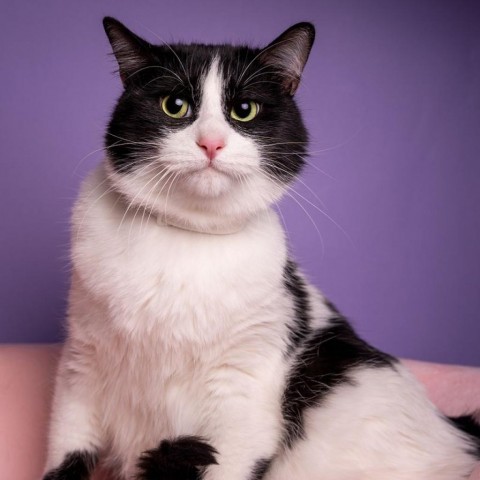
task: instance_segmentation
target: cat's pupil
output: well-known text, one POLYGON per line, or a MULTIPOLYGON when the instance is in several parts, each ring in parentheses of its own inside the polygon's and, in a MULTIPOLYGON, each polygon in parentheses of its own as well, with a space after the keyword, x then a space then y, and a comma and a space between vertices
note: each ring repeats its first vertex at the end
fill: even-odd
POLYGON ((239 118, 247 118, 250 114, 252 109, 251 102, 248 102, 244 101, 242 102, 238 102, 234 107, 235 112, 239 118))
POLYGON ((179 113, 181 109, 185 102, 185 100, 181 99, 182 98, 170 96, 166 102, 166 106, 169 112, 173 114, 175 114, 179 113))

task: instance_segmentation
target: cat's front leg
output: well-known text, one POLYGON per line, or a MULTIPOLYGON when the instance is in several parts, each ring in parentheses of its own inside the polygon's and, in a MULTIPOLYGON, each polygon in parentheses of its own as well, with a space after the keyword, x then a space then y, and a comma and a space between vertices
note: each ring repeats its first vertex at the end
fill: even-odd
POLYGON ((266 405, 258 401, 244 401, 226 402, 214 409, 214 418, 202 436, 184 436, 161 441, 159 446, 143 453, 138 462, 139 473, 137 480, 168 480, 172 479, 193 480, 259 480, 263 478, 277 449, 281 436, 281 422, 273 405, 266 405))
POLYGON ((43 480, 88 480, 96 465, 101 444, 99 430, 91 397, 78 377, 70 371, 67 376, 68 362, 64 356, 60 363, 59 372, 57 376, 51 417, 48 454, 43 480))
MULTIPOLYGON (((176 439, 162 441, 158 447, 147 451, 142 454, 138 462, 138 471, 137 480, 218 480, 227 478, 233 480, 262 480, 270 465, 273 452, 265 452, 263 456, 258 453, 265 445, 257 445, 257 452, 247 451, 243 448, 239 448, 234 452, 229 452, 224 446, 222 455, 215 449, 212 444, 200 437, 192 436, 183 436, 176 439)), ((249 444, 256 444, 251 438, 249 444)))
POLYGON ((280 433, 275 429, 266 429, 262 432, 255 428, 249 428, 244 425, 238 425, 227 428, 223 433, 213 444, 218 446, 218 450, 217 463, 209 466, 206 470, 201 478, 203 480, 222 480, 226 479, 237 480, 259 480, 263 479, 270 466, 272 460, 280 442, 280 433))

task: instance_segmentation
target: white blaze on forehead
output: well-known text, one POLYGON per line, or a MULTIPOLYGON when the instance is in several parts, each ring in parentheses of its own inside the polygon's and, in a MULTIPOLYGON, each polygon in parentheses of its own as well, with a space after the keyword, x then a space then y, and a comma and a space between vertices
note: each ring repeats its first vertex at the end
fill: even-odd
POLYGON ((199 113, 197 123, 200 136, 209 135, 222 135, 226 137, 230 128, 224 117, 224 111, 222 102, 224 86, 221 69, 217 58, 214 58, 207 73, 204 78, 202 89, 199 113))
POLYGON ((219 66, 218 58, 214 58, 206 75, 203 82, 202 91, 200 110, 199 112, 200 116, 211 115, 223 115, 222 101, 223 91, 223 82, 221 70, 219 66))

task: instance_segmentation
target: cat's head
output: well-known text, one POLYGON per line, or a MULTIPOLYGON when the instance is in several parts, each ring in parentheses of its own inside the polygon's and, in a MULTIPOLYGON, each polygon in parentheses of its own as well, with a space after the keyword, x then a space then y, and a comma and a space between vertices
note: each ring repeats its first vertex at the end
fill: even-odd
POLYGON ((304 163, 308 138, 301 116, 293 97, 314 40, 314 27, 307 22, 294 25, 263 49, 244 46, 192 44, 152 45, 130 31, 115 19, 105 17, 104 26, 117 61, 124 89, 114 111, 106 133, 107 163, 109 175, 114 185, 132 205, 140 206, 175 225, 202 231, 223 232, 237 229, 250 217, 275 202, 299 173, 304 163))

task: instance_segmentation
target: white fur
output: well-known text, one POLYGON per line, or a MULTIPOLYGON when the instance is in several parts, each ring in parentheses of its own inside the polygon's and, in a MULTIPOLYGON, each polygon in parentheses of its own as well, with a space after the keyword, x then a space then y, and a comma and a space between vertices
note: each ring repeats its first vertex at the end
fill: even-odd
MULTIPOLYGON (((322 406, 306 411, 306 441, 298 441, 290 452, 279 449, 282 432, 281 402, 290 363, 284 355, 288 326, 294 314, 293 300, 285 294, 283 273, 287 252, 283 230, 269 205, 282 194, 278 185, 259 173, 260 155, 253 141, 236 133, 224 120, 220 100, 221 84, 217 61, 206 75, 199 117, 191 126, 171 135, 161 146, 152 167, 119 176, 106 164, 99 167, 84 184, 73 214, 72 262, 73 272, 69 308, 69 333, 57 379, 47 469, 58 466, 69 451, 98 448, 123 479, 135 475, 137 458, 143 451, 157 447, 161 440, 182 435, 201 435, 219 450, 218 464, 206 468, 205 480, 248 480, 256 460, 278 455, 268 479, 288 480, 457 480, 472 469, 472 459, 462 451, 466 441, 442 420, 404 370, 358 368, 352 375, 355 384, 346 384, 334 391, 322 406), (213 228, 241 220, 243 228, 233 235, 210 235, 158 224, 155 217, 163 216, 183 222, 185 226, 201 223, 213 228), (224 137, 226 145, 216 159, 217 169, 212 169, 196 141, 198 136, 212 131, 224 137), (175 172, 176 180, 161 179, 155 188, 145 186, 163 167, 175 172)), ((329 314, 320 293, 309 287, 313 304, 312 328, 324 328, 329 314)))
POLYGON ((354 384, 344 383, 318 408, 310 409, 305 416, 307 442, 299 442, 276 461, 265 480, 458 480, 469 477, 474 465, 472 457, 465 453, 465 441, 455 428, 446 422, 427 399, 423 391, 403 366, 397 365, 395 369, 360 367, 350 375, 354 384))

